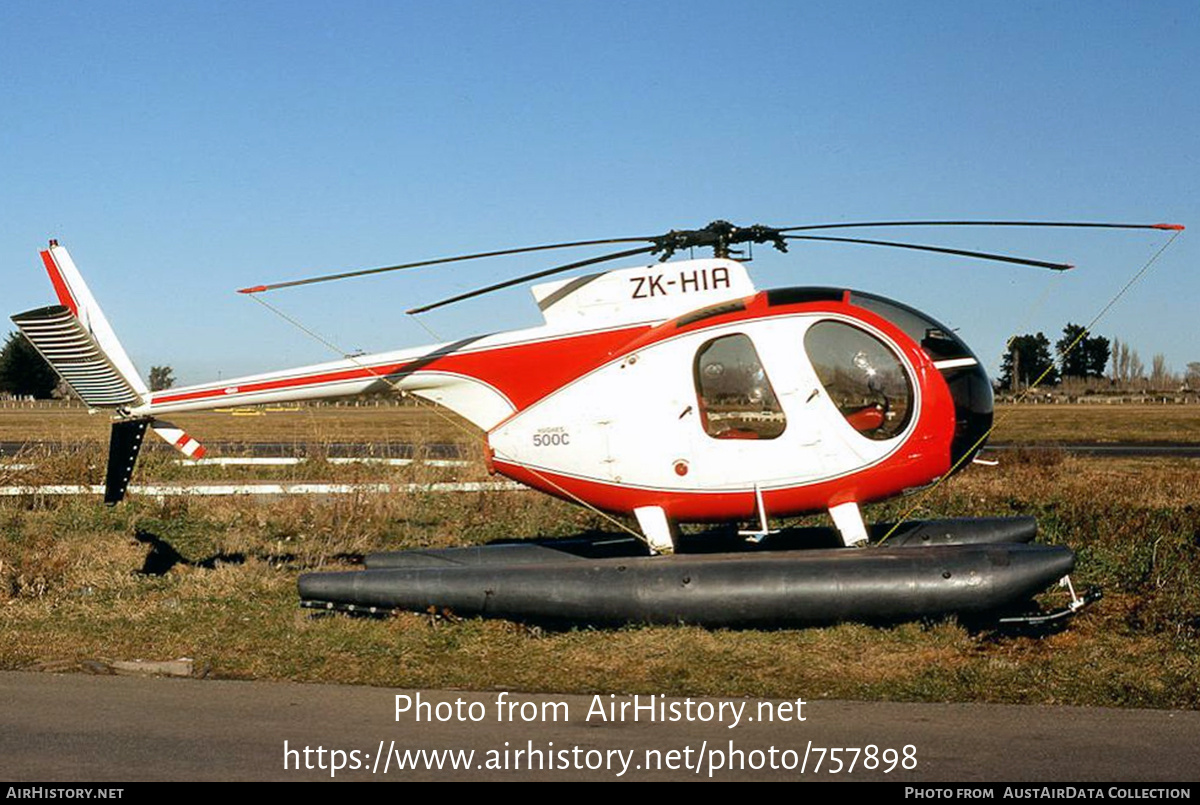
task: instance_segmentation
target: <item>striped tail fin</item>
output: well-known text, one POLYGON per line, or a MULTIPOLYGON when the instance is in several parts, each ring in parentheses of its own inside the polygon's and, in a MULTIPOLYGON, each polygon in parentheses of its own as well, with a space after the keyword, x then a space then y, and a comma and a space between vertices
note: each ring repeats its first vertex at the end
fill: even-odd
POLYGON ((106 480, 105 503, 114 504, 124 497, 148 427, 188 458, 197 459, 205 455, 203 446, 175 425, 148 417, 131 418, 130 411, 149 403, 150 393, 65 248, 51 241, 48 249, 41 252, 41 257, 60 303, 12 316, 13 322, 75 394, 91 407, 115 409, 119 419, 113 423, 106 480))
POLYGON ((40 253, 60 303, 13 316, 13 322, 59 375, 86 404, 97 408, 121 408, 141 405, 149 399, 149 391, 123 348, 65 248, 52 241, 49 248, 40 253))

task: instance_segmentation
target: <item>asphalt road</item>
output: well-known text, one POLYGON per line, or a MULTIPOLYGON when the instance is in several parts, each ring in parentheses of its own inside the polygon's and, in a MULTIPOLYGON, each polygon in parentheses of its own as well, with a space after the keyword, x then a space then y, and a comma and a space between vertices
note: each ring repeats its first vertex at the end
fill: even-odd
MULTIPOLYGON (((791 701, 741 700, 688 700, 652 699, 678 721, 648 720, 647 710, 606 721, 590 711, 592 696, 421 692, 423 720, 413 719, 414 692, 378 688, 6 672, 0 673, 0 781, 100 782, 242 780, 692 780, 890 781, 901 784, 1013 782, 1111 782, 1192 781, 1200 777, 1200 713, 1064 707, 791 701), (419 769, 397 769, 398 758, 413 749, 474 751, 467 768, 419 769), (397 695, 408 696, 409 710, 396 716, 397 695), (830 747, 840 747, 841 772, 829 773, 836 764, 830 747), (872 756, 852 750, 878 747, 872 756), (570 720, 549 720, 565 711, 570 720)), ((598 697, 603 708, 632 701, 629 697, 598 697)))

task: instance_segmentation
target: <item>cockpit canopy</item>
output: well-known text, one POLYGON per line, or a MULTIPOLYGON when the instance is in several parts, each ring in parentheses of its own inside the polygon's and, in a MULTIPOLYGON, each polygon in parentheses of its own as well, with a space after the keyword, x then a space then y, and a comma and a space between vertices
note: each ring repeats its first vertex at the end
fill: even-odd
POLYGON ((992 426, 994 401, 991 384, 982 365, 968 347, 955 333, 924 314, 904 304, 871 294, 855 291, 850 294, 850 303, 871 311, 893 323, 919 344, 942 374, 950 390, 956 409, 956 429, 951 451, 955 469, 963 467, 981 448, 992 426))
MULTIPOLYGON (((768 304, 773 306, 814 302, 840 302, 847 298, 851 305, 870 311, 896 326, 920 346, 946 380, 956 408, 956 428, 951 450, 954 467, 961 468, 982 447, 993 422, 993 396, 991 384, 982 365, 963 341, 951 330, 925 314, 899 302, 869 293, 826 287, 794 287, 767 291, 768 304)), ((900 405, 904 398, 893 369, 887 377, 891 382, 885 389, 880 378, 874 382, 881 387, 877 393, 861 376, 850 384, 859 386, 857 391, 847 391, 847 380, 834 377, 838 366, 846 367, 846 356, 829 358, 822 382, 842 391, 840 400, 831 392, 844 416, 862 433, 870 438, 885 439, 903 430, 912 412, 900 405), (869 402, 874 393, 875 403, 869 402)), ((871 364, 881 378, 881 367, 871 364)), ((855 363, 852 354, 848 362, 855 363)))

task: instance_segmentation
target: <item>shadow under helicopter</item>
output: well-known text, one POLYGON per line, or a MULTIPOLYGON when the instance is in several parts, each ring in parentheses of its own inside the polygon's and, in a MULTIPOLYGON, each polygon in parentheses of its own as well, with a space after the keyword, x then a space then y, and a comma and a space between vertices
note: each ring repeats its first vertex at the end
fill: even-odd
MULTIPOLYGON (((137 572, 140 576, 164 576, 177 566, 214 570, 221 565, 243 565, 249 557, 243 552, 224 553, 220 552, 199 560, 190 560, 182 554, 168 541, 145 529, 138 529, 134 535, 135 541, 150 546, 142 566, 137 572)), ((254 558, 272 565, 285 565, 293 563, 297 560, 297 555, 290 553, 280 554, 255 554, 254 558)), ((357 565, 362 564, 364 558, 362 554, 336 554, 329 558, 343 564, 357 565)))

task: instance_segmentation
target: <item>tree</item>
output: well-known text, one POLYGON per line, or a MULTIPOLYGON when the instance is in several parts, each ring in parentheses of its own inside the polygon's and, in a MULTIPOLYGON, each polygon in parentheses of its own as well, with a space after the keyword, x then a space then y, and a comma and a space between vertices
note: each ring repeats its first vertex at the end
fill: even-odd
POLYGON ((1162 390, 1174 384, 1174 379, 1166 363, 1165 355, 1158 353, 1153 356, 1150 379, 1152 388, 1162 390))
POLYGON ((1054 345, 1061 360, 1061 373, 1063 377, 1086 378, 1102 378, 1109 360, 1110 352, 1109 339, 1100 336, 1086 337, 1088 332, 1083 326, 1068 322, 1063 331, 1063 337, 1054 345))
POLYGON ((154 366, 150 368, 149 377, 149 386, 151 391, 157 391, 171 388, 175 382, 173 375, 173 369, 169 366, 154 366))
POLYGON ((1129 355, 1129 359, 1128 380, 1133 381, 1143 379, 1145 375, 1144 365, 1138 354, 1137 350, 1132 350, 1129 355))
POLYGON ((1131 378, 1130 371, 1130 357, 1128 344, 1114 337, 1112 351, 1112 362, 1113 366, 1112 377, 1118 384, 1123 384, 1128 383, 1131 378))
POLYGON ((1027 386, 1041 378, 1042 384, 1052 384, 1058 382, 1058 372, 1051 357, 1049 340, 1041 331, 1035 335, 1025 334, 1010 338, 1007 352, 1003 360, 1001 370, 1001 385, 1013 391, 1019 386, 1027 386))
POLYGON ((1200 362, 1188 362, 1187 369, 1185 377, 1185 381, 1191 389, 1195 389, 1200 388, 1200 362))
POLYGON ((0 352, 0 391, 20 396, 30 395, 36 398, 43 399, 51 397, 59 382, 58 376, 26 338, 18 332, 11 332, 0 352))

